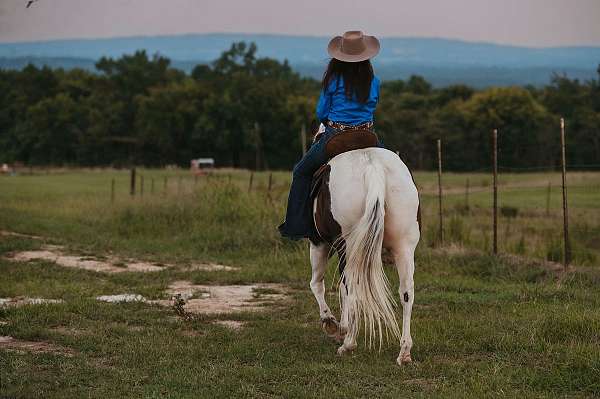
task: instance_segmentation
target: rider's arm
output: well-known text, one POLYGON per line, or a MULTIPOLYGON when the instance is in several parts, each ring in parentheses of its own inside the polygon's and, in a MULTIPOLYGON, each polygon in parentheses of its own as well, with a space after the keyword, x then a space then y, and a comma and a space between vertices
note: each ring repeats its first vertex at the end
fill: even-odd
POLYGON ((329 112, 331 107, 331 94, 327 93, 322 90, 319 99, 316 110, 317 119, 322 122, 328 119, 329 112))

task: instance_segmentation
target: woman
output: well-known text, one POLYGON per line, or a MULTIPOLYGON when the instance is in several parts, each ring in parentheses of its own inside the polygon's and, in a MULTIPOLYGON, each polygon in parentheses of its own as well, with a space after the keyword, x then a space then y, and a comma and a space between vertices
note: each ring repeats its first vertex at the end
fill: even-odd
POLYGON ((380 44, 376 37, 363 35, 361 31, 350 31, 332 39, 328 46, 328 53, 332 57, 323 78, 322 89, 316 110, 317 118, 325 128, 323 134, 319 134, 306 155, 294 166, 292 183, 289 195, 285 222, 278 227, 282 236, 293 239, 310 238, 314 241, 318 237, 312 221, 310 194, 310 187, 313 174, 328 160, 325 151, 325 145, 331 136, 349 129, 373 129, 373 116, 379 97, 379 79, 375 77, 369 60, 379 52, 380 44))

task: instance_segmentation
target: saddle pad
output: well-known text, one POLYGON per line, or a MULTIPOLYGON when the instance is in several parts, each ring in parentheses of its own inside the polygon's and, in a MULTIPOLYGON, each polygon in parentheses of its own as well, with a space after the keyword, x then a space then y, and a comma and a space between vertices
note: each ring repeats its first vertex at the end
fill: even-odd
POLYGON ((329 164, 325 164, 314 173, 311 189, 311 203, 317 202, 314 211, 314 218, 313 222, 320 237, 311 238, 311 241, 315 244, 325 241, 333 244, 341 233, 341 228, 334 218, 331 212, 331 200, 329 188, 329 177, 331 168, 329 164))
POLYGON ((353 150, 377 146, 377 138, 376 134, 369 130, 346 130, 337 134, 336 134, 330 138, 326 145, 326 152, 329 159, 330 159, 342 153, 353 150))

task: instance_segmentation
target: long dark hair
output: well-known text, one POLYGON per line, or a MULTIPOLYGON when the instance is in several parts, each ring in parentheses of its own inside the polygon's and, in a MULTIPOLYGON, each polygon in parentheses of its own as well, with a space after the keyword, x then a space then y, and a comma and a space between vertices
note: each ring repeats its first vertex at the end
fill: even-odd
MULTIPOLYGON (((324 91, 334 79, 341 78, 343 79, 346 97, 350 99, 356 98, 359 102, 364 103, 368 102, 371 85, 374 75, 372 66, 369 60, 358 62, 345 62, 332 58, 329 63, 323 77, 322 84, 324 91)), ((339 84, 339 79, 337 83, 339 84)))

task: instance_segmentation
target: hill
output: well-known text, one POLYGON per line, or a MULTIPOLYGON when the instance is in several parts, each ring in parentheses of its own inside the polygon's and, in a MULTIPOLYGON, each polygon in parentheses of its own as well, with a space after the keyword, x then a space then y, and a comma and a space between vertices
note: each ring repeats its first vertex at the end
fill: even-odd
MULTIPOLYGON (((532 84, 538 86, 547 84, 552 73, 559 73, 583 80, 595 78, 597 66, 600 62, 600 47, 569 47, 533 48, 433 38, 390 38, 381 38, 382 50, 374 62, 378 74, 384 79, 403 79, 413 74, 420 74, 437 86, 443 86, 454 83, 465 83, 476 87, 532 84)), ((260 55, 288 61, 299 73, 319 79, 328 55, 324 52, 328 37, 293 36, 256 34, 190 34, 185 35, 128 37, 99 39, 78 39, 32 42, 0 43, 0 68, 20 68, 30 62, 39 65, 48 65, 53 67, 93 69, 94 61, 103 56, 117 57, 144 48, 151 54, 159 53, 170 58, 176 67, 189 72, 196 63, 207 63, 216 58, 235 41, 254 41, 258 46, 260 55)))

